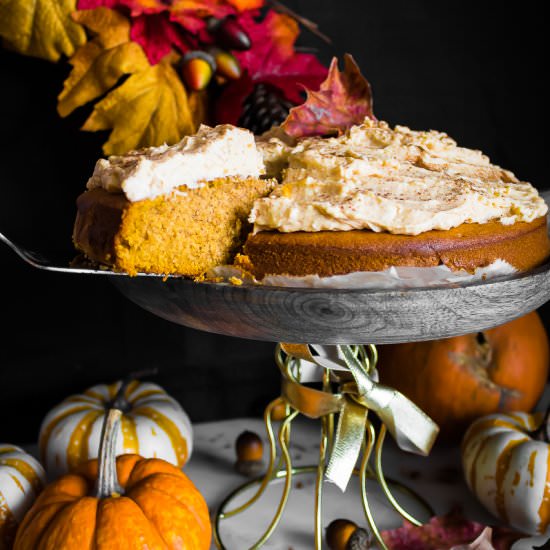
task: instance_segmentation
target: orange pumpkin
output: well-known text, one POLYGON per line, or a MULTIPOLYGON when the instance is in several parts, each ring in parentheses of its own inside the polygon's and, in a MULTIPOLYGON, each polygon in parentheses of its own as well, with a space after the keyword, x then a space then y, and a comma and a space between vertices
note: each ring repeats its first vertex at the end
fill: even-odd
POLYGON ((99 550, 209 550, 211 537, 211 528, 207 506, 202 496, 185 474, 177 467, 161 459, 145 459, 137 455, 122 455, 115 459, 115 437, 122 412, 112 408, 104 425, 99 460, 92 460, 82 465, 76 473, 63 476, 46 487, 24 518, 17 532, 14 550, 29 550, 39 548, 43 550, 93 548, 99 550))
POLYGON ((530 411, 541 396, 548 375, 549 349, 547 335, 537 312, 532 313, 495 328, 481 332, 440 340, 382 346, 379 347, 379 375, 382 382, 399 390, 412 400, 430 416, 441 427, 441 435, 450 439, 460 436, 473 420, 492 413, 514 411, 530 411))

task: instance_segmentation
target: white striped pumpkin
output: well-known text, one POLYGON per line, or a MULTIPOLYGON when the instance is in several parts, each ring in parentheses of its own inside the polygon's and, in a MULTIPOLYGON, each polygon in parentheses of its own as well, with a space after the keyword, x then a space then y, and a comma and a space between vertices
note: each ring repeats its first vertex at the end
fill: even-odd
POLYGON ((466 432, 462 444, 462 461, 466 481, 471 490, 488 510, 508 524, 523 532, 535 535, 545 533, 550 527, 550 446, 547 442, 533 439, 531 434, 539 428, 545 419, 542 413, 529 414, 520 412, 505 414, 494 414, 483 417, 475 421, 466 432))
MULTIPOLYGON (((158 385, 134 380, 126 385, 120 396, 123 413, 118 436, 116 454, 135 453, 147 458, 161 458, 180 467, 189 459, 192 451, 192 428, 189 418, 177 401, 171 397, 158 385)), ((51 410, 44 419, 40 429, 39 444, 42 461, 50 478, 53 479, 74 469, 87 460, 98 456, 100 437, 104 418, 119 393, 122 383, 121 381, 108 385, 104 384, 93 386, 80 394, 69 397, 51 410)))
POLYGON ((17 527, 45 484, 46 476, 43 467, 36 459, 17 446, 6 444, 0 444, 0 550, 6 550, 11 548, 17 527))

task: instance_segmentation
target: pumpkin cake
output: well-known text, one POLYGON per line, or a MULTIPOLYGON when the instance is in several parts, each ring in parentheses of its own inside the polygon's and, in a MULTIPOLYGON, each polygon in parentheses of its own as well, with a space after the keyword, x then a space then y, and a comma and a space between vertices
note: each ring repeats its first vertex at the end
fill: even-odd
POLYGON ((367 119, 338 138, 303 138, 294 143, 285 142, 272 134, 259 144, 271 166, 283 166, 282 183, 269 196, 256 200, 249 220, 254 223, 254 232, 247 238, 241 263, 260 280, 266 275, 329 276, 361 271, 381 271, 393 266, 446 266, 453 271, 464 269, 472 273, 479 267, 487 267, 500 258, 522 272, 542 263, 550 254, 546 222, 547 205, 531 184, 520 181, 510 172, 492 164, 481 152, 459 147, 445 133, 413 131, 405 127, 390 128, 387 123, 367 119))
POLYGON ((276 181, 259 178, 264 170, 263 160, 256 148, 253 135, 248 131, 227 125, 211 128, 203 125, 196 135, 186 137, 176 145, 149 148, 98 161, 84 193, 77 198, 77 215, 73 233, 73 243, 90 260, 133 275, 139 273, 175 274, 194 277, 200 276, 211 267, 230 262, 246 236, 248 216, 255 200, 268 194, 274 187, 276 181))

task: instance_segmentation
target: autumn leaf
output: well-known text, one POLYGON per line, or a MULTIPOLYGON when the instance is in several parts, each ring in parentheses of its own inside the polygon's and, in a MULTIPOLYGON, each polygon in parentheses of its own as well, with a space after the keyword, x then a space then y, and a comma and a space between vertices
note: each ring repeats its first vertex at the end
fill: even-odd
POLYGON ((458 550, 492 548, 499 550, 508 549, 514 541, 523 536, 519 533, 503 527, 488 528, 482 524, 468 520, 456 509, 447 514, 430 518, 429 522, 421 526, 416 526, 404 520, 402 527, 381 532, 382 537, 389 550, 409 550, 413 549, 432 550, 450 549, 458 550))
POLYGON ((238 10, 240 12, 250 10, 260 9, 265 4, 265 0, 228 0, 226 1, 238 10))
POLYGON ((0 0, 0 35, 4 40, 6 46, 19 53, 53 61, 57 61, 62 54, 69 56, 73 55, 74 51, 86 41, 86 36, 83 28, 76 22, 71 19, 70 14, 75 10, 76 0, 0 0))
POLYGON ((65 82, 64 87, 58 98, 57 111, 64 118, 77 108, 101 96, 115 85, 123 75, 137 72, 145 69, 150 65, 141 47, 137 43, 130 41, 130 23, 126 17, 116 11, 104 8, 76 12, 73 16, 75 20, 83 25, 95 35, 94 39, 81 46, 69 61, 73 68, 65 82))
POLYGON ((327 78, 321 85, 319 91, 307 90, 307 98, 304 103, 290 110, 289 115, 282 126, 286 133, 294 137, 321 135, 341 134, 352 126, 360 123, 367 117, 374 119, 372 94, 370 85, 361 73, 359 68, 351 55, 347 54, 344 57, 344 72, 339 72, 337 58, 332 59, 327 78))
POLYGON ((201 123, 209 123, 209 103, 207 90, 200 91, 192 91, 188 93, 188 99, 189 109, 192 116, 193 128, 197 129, 201 123))
POLYGON ((253 13, 245 13, 238 20, 251 39, 252 46, 249 50, 242 52, 235 52, 236 57, 254 82, 261 82, 270 84, 278 88, 289 101, 300 104, 303 100, 303 93, 304 87, 318 87, 327 74, 327 70, 313 54, 295 53, 294 44, 299 34, 299 27, 295 20, 287 15, 270 11, 262 21, 257 22, 253 13))
POLYGON ((93 112, 85 123, 82 129, 88 131, 94 131, 112 129, 109 139, 103 146, 105 155, 120 154, 146 146, 156 146, 165 143, 172 144, 178 142, 183 136, 196 131, 197 121, 191 111, 188 97, 181 81, 170 63, 170 59, 166 59, 161 62, 129 77, 124 83, 109 93, 105 98, 95 105, 93 112))
POLYGON ((189 39, 185 36, 185 32, 180 26, 169 20, 167 13, 159 13, 161 14, 143 15, 135 17, 132 22, 130 37, 133 41, 141 45, 146 54, 149 61, 152 65, 156 64, 164 57, 170 53, 174 47, 182 53, 192 49, 189 39))
POLYGON ((238 80, 232 82, 225 87, 220 99, 216 105, 216 122, 236 124, 242 112, 244 101, 253 90, 256 84, 262 83, 275 88, 289 101, 295 104, 303 101, 304 88, 317 88, 327 75, 327 70, 313 54, 295 53, 294 44, 299 33, 299 28, 295 20, 286 15, 270 11, 262 21, 256 21, 255 14, 247 12, 238 17, 238 21, 251 39, 252 47, 245 52, 234 52, 244 70, 243 76, 238 80))
POLYGON ((257 0, 138 0, 79 0, 78 5, 79 9, 92 9, 102 6, 113 8, 125 8, 129 11, 132 18, 142 15, 149 15, 167 12, 170 20, 178 23, 185 29, 194 34, 198 33, 206 28, 206 18, 210 17, 221 18, 234 14, 250 5, 261 3, 257 0))

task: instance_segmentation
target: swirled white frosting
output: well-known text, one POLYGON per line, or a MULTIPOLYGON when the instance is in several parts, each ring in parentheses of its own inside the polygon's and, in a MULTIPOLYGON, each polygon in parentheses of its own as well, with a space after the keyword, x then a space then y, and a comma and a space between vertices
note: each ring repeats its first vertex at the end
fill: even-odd
POLYGON ((336 138, 308 138, 300 140, 296 145, 288 144, 273 136, 260 145, 272 164, 287 162, 282 184, 270 196, 256 201, 250 219, 255 225, 255 231, 276 230, 281 232, 366 229, 413 235, 435 229, 446 230, 467 222, 485 223, 492 220, 499 220, 504 224, 512 224, 518 221, 530 222, 546 213, 548 207, 531 184, 519 181, 512 173, 492 164, 481 152, 460 147, 446 134, 433 131, 422 132, 399 126, 392 129, 384 122, 374 122, 367 118, 363 124, 352 127, 348 133, 336 138))
POLYGON ((129 201, 133 202, 168 194, 178 187, 184 185, 190 188, 195 188, 217 178, 233 176, 244 177, 258 177, 265 172, 262 156, 256 147, 253 134, 247 130, 228 125, 222 125, 211 128, 203 124, 195 135, 185 137, 178 143, 171 146, 165 145, 137 150, 121 156, 112 156, 107 159, 98 159, 93 174, 86 185, 88 189, 100 187, 110 192, 124 192, 129 201))

